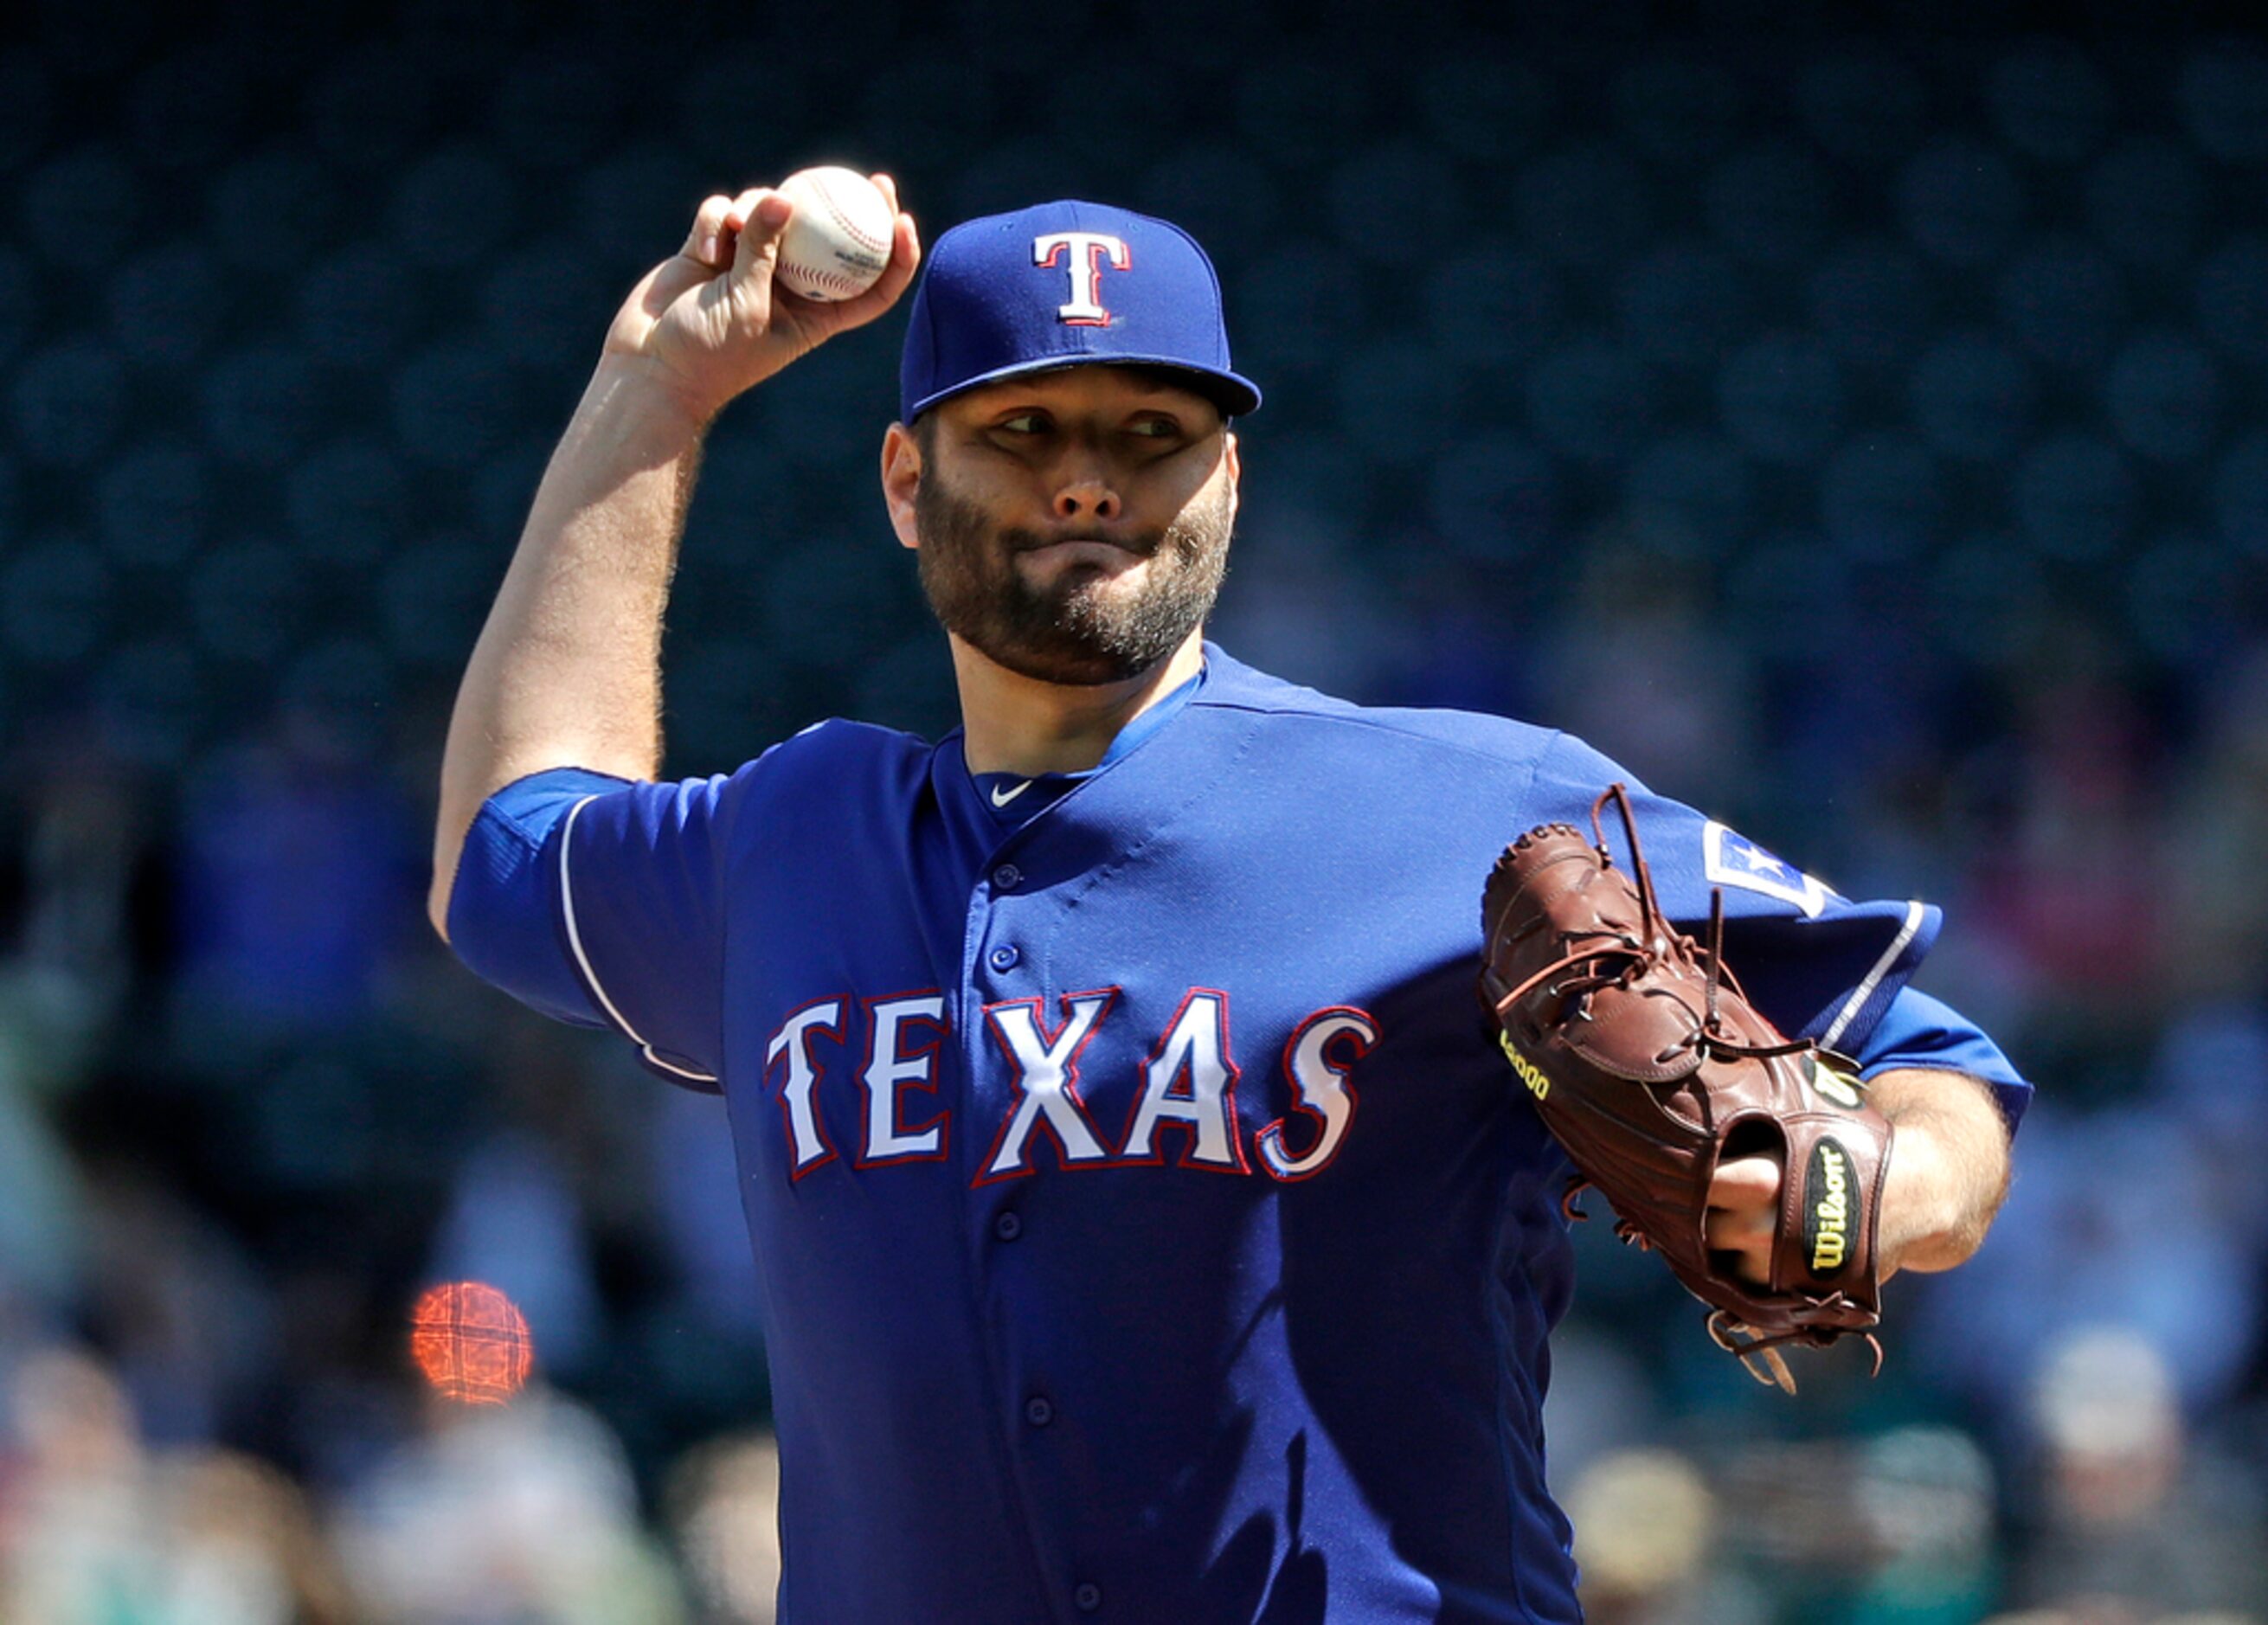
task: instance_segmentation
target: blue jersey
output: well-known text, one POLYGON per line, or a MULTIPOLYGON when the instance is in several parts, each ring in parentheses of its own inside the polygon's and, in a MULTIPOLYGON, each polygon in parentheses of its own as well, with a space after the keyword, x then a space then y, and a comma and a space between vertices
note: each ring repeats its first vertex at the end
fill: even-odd
MULTIPOLYGON (((1547 1337, 1572 1286, 1559 1193, 1568 1170, 1492 1041, 1476 995, 1481 885, 1509 838, 1550 819, 1580 822, 1619 768, 1574 739, 1491 717, 1360 708, 1257 673, 1209 646, 1204 675, 1138 720, 1094 772, 1030 780, 969 773, 957 733, 939 743, 843 721, 808 729, 728 776, 651 785, 563 768, 521 780, 482 808, 455 880, 448 923, 459 953, 479 973, 548 1014, 621 1030, 666 1077, 723 1093, 765 1304, 782 1474, 784 1621, 1255 1621, 1263 1619, 1577 1621, 1569 1530, 1543 1482, 1547 1337)), ((1902 988, 1939 927, 1923 903, 1854 903, 1690 808, 1641 792, 1638 814, 1665 911, 1693 920, 1725 889, 1728 960, 1769 1015, 1867 1063, 1953 1065, 1993 1082, 2013 1119, 2028 1091, 1987 1040, 1944 1007, 1902 988)))

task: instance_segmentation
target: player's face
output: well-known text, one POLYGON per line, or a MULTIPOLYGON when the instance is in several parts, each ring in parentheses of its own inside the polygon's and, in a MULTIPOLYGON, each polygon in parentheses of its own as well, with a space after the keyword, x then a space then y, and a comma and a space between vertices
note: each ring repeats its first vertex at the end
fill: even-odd
POLYGON ((1132 679, 1169 657, 1207 617, 1222 579, 1235 509, 1234 444, 1216 406, 1162 373, 1110 365, 1085 365, 989 386, 940 403, 924 436, 926 455, 911 504, 922 583, 934 612, 950 631, 997 663, 1029 678, 1062 684, 1094 685, 1132 679))

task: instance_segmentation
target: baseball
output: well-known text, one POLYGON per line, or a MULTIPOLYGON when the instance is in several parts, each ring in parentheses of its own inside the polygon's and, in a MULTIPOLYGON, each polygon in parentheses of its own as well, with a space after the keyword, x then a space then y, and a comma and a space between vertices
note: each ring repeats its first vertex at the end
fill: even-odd
POLYGON ((796 206, 779 246, 775 279, 798 296, 818 301, 839 301, 855 297, 876 283, 891 259, 895 216, 885 195, 868 178, 842 166, 821 166, 798 171, 777 188, 796 206))

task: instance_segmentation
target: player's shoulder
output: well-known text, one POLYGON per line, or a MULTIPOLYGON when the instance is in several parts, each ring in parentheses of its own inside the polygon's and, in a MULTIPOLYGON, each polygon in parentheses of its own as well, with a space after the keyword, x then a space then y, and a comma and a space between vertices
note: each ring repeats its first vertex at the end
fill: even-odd
POLYGON ((830 717, 814 724, 767 747, 730 772, 683 782, 677 789, 705 796, 722 815, 732 818, 743 809, 761 809, 767 825, 786 810, 800 808, 820 812, 856 804, 885 808, 897 804, 924 783, 936 746, 919 736, 873 724, 830 717))
POLYGON ((770 747, 741 767, 740 772, 766 769, 780 770, 839 766, 855 762, 886 766, 926 762, 937 746, 921 736, 876 724, 832 717, 810 724, 770 747))
POLYGON ((1418 754, 1483 760, 1501 768, 1529 772, 1547 759, 1565 753, 1569 738, 1552 729, 1500 716, 1446 708, 1373 706, 1359 703, 1257 671, 1208 643, 1209 678, 1197 702, 1263 714, 1277 727, 1309 727, 1326 737, 1337 734, 1351 746, 1376 748, 1391 743, 1418 754))

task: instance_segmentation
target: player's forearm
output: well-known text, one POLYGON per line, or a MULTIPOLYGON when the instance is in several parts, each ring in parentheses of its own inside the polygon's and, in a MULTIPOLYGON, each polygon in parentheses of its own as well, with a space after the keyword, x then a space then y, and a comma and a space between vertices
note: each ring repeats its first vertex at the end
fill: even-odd
POLYGON ((1926 1271, 1950 1269, 1975 1253, 2006 1195, 2009 1178, 2009 1136, 2006 1121, 1987 1085, 1960 1072, 1937 1068, 1908 1068, 1881 1073, 1870 1082, 1870 1102, 1892 1121, 1896 1131, 1881 1210, 1879 1244, 1884 1257, 1897 1268, 1926 1271))
POLYGON ((518 548, 461 681, 445 749, 430 910, 438 929, 445 929, 448 894, 464 835, 482 802, 499 787, 544 768, 573 765, 632 777, 652 776, 659 760, 659 649, 663 612, 705 423, 639 367, 602 361, 543 475, 518 548))

